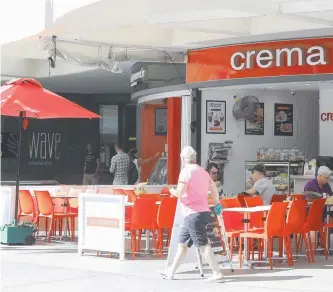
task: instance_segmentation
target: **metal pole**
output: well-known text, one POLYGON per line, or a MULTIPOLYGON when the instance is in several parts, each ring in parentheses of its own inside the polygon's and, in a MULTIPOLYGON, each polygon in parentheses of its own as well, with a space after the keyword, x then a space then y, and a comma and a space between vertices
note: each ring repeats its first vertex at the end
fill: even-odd
POLYGON ((54 5, 53 0, 45 0, 45 29, 50 28, 53 24, 53 19, 54 15, 53 10, 54 5))
POLYGON ((18 222, 17 221, 18 212, 19 194, 20 174, 20 165, 21 157, 22 139, 22 135, 23 121, 25 116, 25 112, 21 110, 18 122, 19 129, 18 134, 18 139, 17 154, 17 158, 16 177, 16 181, 15 200, 15 204, 14 221, 14 225, 16 226, 18 222))

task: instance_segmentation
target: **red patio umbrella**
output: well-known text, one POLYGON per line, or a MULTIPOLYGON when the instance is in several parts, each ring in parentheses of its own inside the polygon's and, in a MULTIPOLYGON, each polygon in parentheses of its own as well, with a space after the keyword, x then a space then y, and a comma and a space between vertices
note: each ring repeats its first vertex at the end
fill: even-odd
POLYGON ((18 140, 18 144, 16 153, 17 159, 16 186, 15 211, 15 225, 18 211, 18 198, 20 174, 20 162, 22 138, 22 128, 27 126, 27 118, 45 119, 78 118, 86 118, 90 119, 95 118, 100 118, 100 116, 94 113, 89 111, 78 105, 48 90, 44 89, 39 82, 31 78, 22 78, 18 79, 12 80, 0 87, 0 93, 1 97, 0 101, 1 105, 1 116, 7 116, 18 117, 19 125, 18 140))

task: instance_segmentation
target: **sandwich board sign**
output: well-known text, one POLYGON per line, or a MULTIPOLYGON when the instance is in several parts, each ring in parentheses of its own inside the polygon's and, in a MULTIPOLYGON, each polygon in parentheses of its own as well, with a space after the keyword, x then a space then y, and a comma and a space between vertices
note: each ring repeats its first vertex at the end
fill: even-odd
POLYGON ((125 212, 126 196, 114 195, 106 195, 91 193, 81 193, 79 197, 79 203, 78 250, 79 255, 83 254, 84 250, 92 250, 119 253, 120 260, 124 260, 125 256, 125 212))

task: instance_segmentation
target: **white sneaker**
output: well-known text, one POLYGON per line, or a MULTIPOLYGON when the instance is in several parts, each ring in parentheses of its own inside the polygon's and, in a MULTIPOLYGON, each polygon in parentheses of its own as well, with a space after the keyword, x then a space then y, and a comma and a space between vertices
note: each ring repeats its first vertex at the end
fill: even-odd
POLYGON ((163 278, 161 279, 168 280, 174 280, 174 276, 165 272, 158 272, 158 274, 163 278))
POLYGON ((221 273, 219 274, 214 274, 210 277, 204 280, 206 282, 221 282, 224 278, 223 274, 221 273))

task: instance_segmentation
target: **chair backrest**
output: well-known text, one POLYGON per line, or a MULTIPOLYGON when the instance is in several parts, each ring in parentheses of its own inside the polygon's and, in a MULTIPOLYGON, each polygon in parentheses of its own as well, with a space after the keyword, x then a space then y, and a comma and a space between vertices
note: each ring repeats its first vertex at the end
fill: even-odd
POLYGON ((163 187, 160 193, 162 195, 166 195, 170 196, 171 195, 168 187, 163 187))
POLYGON ((74 213, 78 213, 78 199, 76 198, 72 198, 68 199, 68 205, 67 212, 74 213))
POLYGON ((306 216, 307 200, 295 200, 291 202, 291 205, 287 216, 286 223, 286 229, 291 233, 300 233, 303 231, 305 222, 306 220, 306 216))
POLYGON ((287 194, 280 195, 278 194, 274 194, 271 199, 270 204, 270 205, 275 202, 282 202, 286 200, 287 200, 287 194))
POLYGON ((152 199, 137 199, 134 203, 132 211, 131 220, 131 229, 155 229, 156 227, 156 200, 152 199))
POLYGON ((127 201, 130 202, 136 202, 134 201, 138 198, 137 197, 135 193, 134 190, 124 190, 125 195, 127 195, 127 201))
POLYGON ((157 218, 157 223, 159 228, 172 228, 173 226, 175 214, 177 206, 177 198, 171 197, 167 198, 162 198, 161 201, 158 211, 157 218))
POLYGON ((221 199, 220 202, 223 208, 231 208, 242 207, 242 206, 238 198, 239 197, 234 197, 236 198, 231 198, 221 199))
POLYGON ((318 231, 322 230, 323 223, 322 221, 323 213, 325 205, 326 199, 322 198, 324 199, 318 199, 313 201, 309 210, 306 222, 311 231, 318 231))
POLYGON ((53 206, 53 211, 56 213, 65 213, 66 210, 68 210, 69 204, 68 199, 66 198, 55 198, 55 196, 52 200, 53 206))
POLYGON ((251 197, 244 197, 245 202, 247 207, 253 207, 260 206, 264 205, 264 203, 261 196, 253 196, 251 197))
POLYGON ((49 216, 53 214, 54 212, 54 207, 52 199, 49 192, 47 191, 34 191, 37 201, 38 209, 40 214, 45 216, 49 216))
MULTIPOLYGON (((263 219, 264 215, 264 212, 257 212, 255 213, 251 213, 250 216, 250 227, 264 228, 264 223, 263 219)), ((260 196, 254 196, 252 197, 245 197, 244 199, 247 207, 251 207, 262 206, 265 204, 260 196)))
POLYGON ((156 201, 161 201, 161 195, 159 194, 142 194, 138 197, 140 198, 147 199, 154 199, 156 201))
POLYGON ((122 189, 113 189, 113 194, 118 195, 126 195, 125 191, 122 189))
POLYGON ((237 197, 239 201, 240 202, 242 207, 247 207, 246 204, 245 199, 246 195, 242 194, 238 194, 237 197))
POLYGON ((286 214, 289 203, 287 202, 276 202, 271 205, 271 209, 268 213, 266 222, 265 226, 265 230, 268 237, 278 236, 282 237, 284 232, 285 226, 286 214))
POLYGON ((33 199, 31 194, 29 190, 20 190, 19 193, 19 206, 20 212, 22 212, 25 214, 31 214, 33 217, 35 214, 35 207, 33 199))

